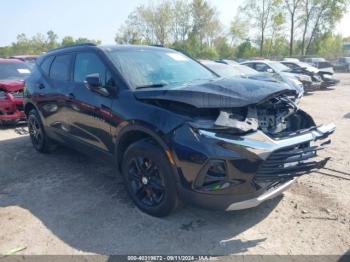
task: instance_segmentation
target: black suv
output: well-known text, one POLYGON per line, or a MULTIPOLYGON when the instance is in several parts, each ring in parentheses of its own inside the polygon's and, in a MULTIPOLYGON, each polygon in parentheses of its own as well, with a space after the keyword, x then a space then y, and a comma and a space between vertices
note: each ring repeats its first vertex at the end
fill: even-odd
POLYGON ((138 46, 96 46, 87 44, 53 50, 38 58, 33 73, 26 82, 25 95, 25 108, 31 140, 36 150, 40 152, 50 152, 57 143, 67 145, 84 152, 103 156, 116 164, 116 172, 123 175, 127 189, 133 201, 142 211, 155 216, 167 216, 181 200, 216 209, 233 210, 253 207, 283 192, 295 181, 296 177, 324 166, 329 158, 317 159, 317 152, 329 143, 328 136, 336 129, 333 124, 316 127, 314 121, 307 113, 298 109, 292 101, 292 97, 297 95, 295 90, 282 84, 244 79, 223 79, 196 61, 178 52, 166 48, 138 46))

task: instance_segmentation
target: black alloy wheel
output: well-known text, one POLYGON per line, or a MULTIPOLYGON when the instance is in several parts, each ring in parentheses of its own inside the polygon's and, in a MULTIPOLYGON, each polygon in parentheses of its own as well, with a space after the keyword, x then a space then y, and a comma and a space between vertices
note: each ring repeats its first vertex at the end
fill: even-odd
POLYGON ((143 139, 130 145, 124 154, 123 159, 121 164, 122 168, 122 172, 126 187, 129 194, 136 206, 142 211, 150 215, 158 217, 163 217, 168 215, 177 207, 178 203, 177 184, 173 168, 170 163, 163 149, 154 141, 150 139, 143 139))
POLYGON ((43 135, 43 131, 38 121, 35 117, 31 117, 30 119, 29 117, 28 125, 29 133, 34 147, 36 148, 40 148, 43 143, 43 139, 44 139, 43 135))
POLYGON ((39 152, 44 153, 48 153, 52 151, 56 148, 56 144, 52 142, 52 140, 46 135, 45 130, 38 112, 34 109, 29 112, 27 119, 29 133, 33 147, 39 152))
POLYGON ((159 169, 155 163, 148 159, 143 157, 135 157, 130 160, 128 167, 128 177, 130 181, 132 193, 134 194, 138 201, 144 205, 151 207, 155 207, 159 205, 163 199, 165 194, 165 187, 164 182, 161 176, 160 177, 159 169))

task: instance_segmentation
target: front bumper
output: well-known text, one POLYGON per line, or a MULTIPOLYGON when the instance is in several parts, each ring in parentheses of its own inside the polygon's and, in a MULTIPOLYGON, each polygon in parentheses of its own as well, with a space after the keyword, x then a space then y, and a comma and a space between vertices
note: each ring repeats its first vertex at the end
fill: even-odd
POLYGON ((304 85, 304 89, 306 92, 310 91, 314 91, 320 88, 321 86, 321 82, 317 82, 314 81, 310 82, 303 83, 304 85))
MULTIPOLYGON (((291 186, 297 177, 311 172, 325 166, 329 158, 322 158, 317 154, 331 142, 328 138, 335 130, 335 124, 330 124, 304 130, 282 139, 273 139, 259 131, 243 136, 223 135, 211 131, 199 130, 193 133, 196 142, 187 141, 181 145, 176 144, 175 150, 178 169, 182 177, 179 191, 184 200, 204 207, 223 210, 235 210, 253 207, 280 194, 291 186), (226 167, 225 175, 221 177, 211 175, 210 180, 207 179, 211 164, 218 162, 226 167)), ((173 141, 180 141, 182 134, 178 131, 173 141)))
POLYGON ((255 207, 266 201, 270 199, 272 199, 280 195, 285 191, 291 187, 296 181, 296 178, 293 179, 285 183, 283 183, 266 191, 261 195, 258 197, 239 202, 233 203, 226 209, 226 211, 241 210, 255 207))
POLYGON ((0 99, 0 121, 6 121, 21 120, 25 119, 25 116, 23 108, 23 98, 19 98, 11 96, 6 95, 5 97, 1 98, 0 99))
POLYGON ((323 81, 321 85, 321 88, 324 88, 333 86, 337 85, 340 81, 341 80, 335 79, 333 75, 330 77, 325 77, 325 75, 330 75, 328 74, 320 74, 321 77, 323 81))

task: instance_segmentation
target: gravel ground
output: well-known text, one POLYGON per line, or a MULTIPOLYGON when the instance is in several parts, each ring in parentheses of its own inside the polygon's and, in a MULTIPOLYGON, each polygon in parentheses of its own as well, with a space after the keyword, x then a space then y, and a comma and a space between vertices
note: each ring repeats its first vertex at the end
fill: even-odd
POLYGON ((333 157, 326 168, 316 173, 301 177, 295 185, 281 197, 269 201, 254 209, 234 212, 224 212, 210 211, 188 206, 182 207, 170 217, 163 219, 150 217, 138 211, 129 200, 120 177, 114 175, 113 168, 69 149, 61 148, 51 155, 42 155, 35 152, 31 145, 25 128, 20 126, 16 128, 0 129, 0 255, 18 248, 23 250, 17 254, 207 254, 220 255, 243 254, 293 254, 342 255, 349 251, 350 243, 350 102, 350 74, 337 74, 342 83, 335 88, 324 91, 318 91, 303 98, 301 107, 313 115, 318 123, 334 122, 337 126, 337 130, 333 137, 333 144, 325 153, 333 157))

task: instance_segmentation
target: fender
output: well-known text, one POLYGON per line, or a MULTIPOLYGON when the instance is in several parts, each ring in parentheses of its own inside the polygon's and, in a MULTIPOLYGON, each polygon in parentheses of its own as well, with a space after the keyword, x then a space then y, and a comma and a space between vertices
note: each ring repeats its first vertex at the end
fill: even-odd
MULTIPOLYGON (((165 143, 164 138, 164 134, 163 134, 159 131, 155 131, 150 128, 145 126, 142 122, 135 122, 131 123, 128 121, 127 121, 120 123, 120 125, 121 129, 116 131, 115 135, 114 133, 115 138, 114 159, 118 160, 117 161, 117 166, 120 172, 120 167, 121 155, 119 155, 118 151, 119 147, 121 144, 124 136, 131 132, 136 131, 142 132, 148 135, 154 139, 162 148, 165 152, 170 152, 174 157, 174 151, 165 143)), ((176 164, 171 164, 173 170, 176 177, 177 181, 180 181, 179 175, 176 164)), ((171 162, 173 161, 168 160, 171 162)))
MULTIPOLYGON (((27 111, 27 107, 29 106, 34 107, 34 108, 39 114, 41 118, 42 124, 43 122, 44 126, 46 126, 45 123, 45 119, 42 113, 33 101, 27 98, 25 98, 24 105, 24 110, 26 117, 28 116, 26 112, 27 111)), ((29 114, 29 111, 28 112, 29 114)))

